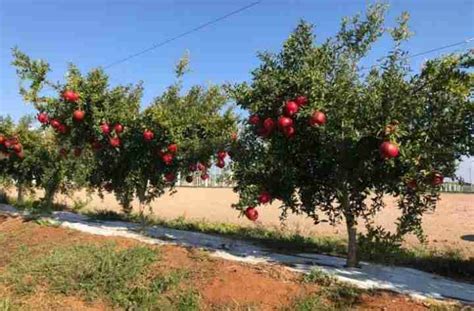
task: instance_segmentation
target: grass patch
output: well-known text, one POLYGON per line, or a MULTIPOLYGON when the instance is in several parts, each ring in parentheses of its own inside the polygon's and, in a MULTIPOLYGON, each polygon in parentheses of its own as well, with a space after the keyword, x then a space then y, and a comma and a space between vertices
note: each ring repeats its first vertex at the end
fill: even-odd
POLYGON ((353 286, 346 283, 338 282, 331 285, 324 289, 323 295, 333 302, 334 306, 339 310, 346 309, 350 309, 354 306, 360 301, 360 297, 365 291, 359 288, 353 286))
POLYGON ((54 211, 61 211, 67 209, 66 205, 54 203, 52 206, 47 206, 42 200, 24 199, 22 203, 13 198, 8 199, 10 205, 12 205, 19 210, 29 213, 32 217, 44 215, 50 215, 54 211))
POLYGON ((302 281, 305 283, 314 283, 318 284, 322 286, 329 286, 336 283, 337 279, 331 275, 325 272, 318 268, 313 268, 310 272, 310 273, 303 275, 302 281))
POLYGON ((177 296, 177 301, 176 306, 178 311, 190 311, 199 310, 199 306, 200 296, 196 291, 192 290, 182 293, 177 296))
POLYGON ((460 279, 474 283, 474 257, 466 258, 461 254, 460 250, 452 249, 443 250, 429 249, 425 247, 407 248, 397 245, 391 247, 359 238, 359 253, 362 260, 379 263, 387 265, 393 265, 406 266, 441 275, 460 279))
POLYGON ((341 282, 331 275, 319 269, 314 269, 308 274, 303 276, 302 281, 305 283, 314 283, 322 286, 319 292, 296 300, 292 307, 292 310, 302 311, 311 310, 350 310, 356 306, 360 302, 360 298, 363 293, 370 293, 369 291, 363 290, 355 287, 347 283, 341 282))
POLYGON ((11 299, 5 298, 0 298, 0 311, 9 311, 13 310, 13 306, 10 300, 11 299))
POLYGON ((151 264, 159 260, 158 250, 147 247, 136 247, 120 250, 111 244, 101 246, 83 245, 53 249, 47 254, 34 258, 28 255, 28 249, 20 250, 11 264, 7 266, 5 275, 0 277, 0 281, 11 287, 15 294, 21 296, 34 294, 41 287, 46 287, 48 292, 69 296, 78 295, 87 301, 102 299, 115 306, 127 309, 160 310, 162 305, 164 310, 193 310, 193 306, 199 303, 199 296, 181 294, 172 299, 168 296, 173 292, 188 275, 188 272, 179 270, 152 276, 149 268, 151 264))

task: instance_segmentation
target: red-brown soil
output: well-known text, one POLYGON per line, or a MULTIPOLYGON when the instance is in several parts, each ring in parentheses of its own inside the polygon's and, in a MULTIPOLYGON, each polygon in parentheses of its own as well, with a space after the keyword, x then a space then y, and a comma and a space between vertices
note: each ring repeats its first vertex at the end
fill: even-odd
MULTIPOLYGON (((249 265, 213 258, 203 251, 196 249, 173 246, 160 246, 161 260, 153 265, 153 269, 162 270, 178 268, 184 268, 194 272, 187 282, 197 289, 201 297, 200 305, 204 311, 214 308, 221 310, 241 310, 249 308, 253 310, 278 310, 290 306, 295 299, 320 291, 320 286, 313 284, 305 284, 301 282, 301 275, 289 271, 283 267, 272 265, 249 265)), ((59 246, 92 243, 100 245, 112 241, 120 247, 132 247, 140 242, 123 238, 118 238, 95 236, 67 229, 41 226, 33 222, 26 222, 20 218, 10 218, 2 217, 0 221, 0 272, 5 269, 12 255, 22 244, 31 247, 38 253, 45 252, 59 246)), ((73 297, 58 295, 52 295, 45 290, 23 298, 22 304, 25 308, 36 310, 111 310, 112 308, 103 301, 84 302, 79 296, 73 297)), ((388 292, 380 292, 373 295, 363 295, 356 308, 360 310, 424 310, 429 309, 427 305, 404 296, 388 292)), ((8 289, 0 285, 0 297, 9 297, 10 293, 8 289)))

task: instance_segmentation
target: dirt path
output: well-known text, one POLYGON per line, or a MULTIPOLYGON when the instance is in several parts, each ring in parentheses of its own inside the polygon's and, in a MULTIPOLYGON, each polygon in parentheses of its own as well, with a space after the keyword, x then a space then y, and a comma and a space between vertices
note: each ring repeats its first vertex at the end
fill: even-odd
MULTIPOLYGON (((151 208, 153 214, 161 218, 170 219, 181 217, 197 220, 204 219, 208 221, 234 223, 246 226, 251 226, 255 225, 244 218, 239 218, 239 213, 231 208, 231 204, 238 201, 238 195, 228 188, 200 188, 180 187, 175 195, 166 194, 152 203, 151 208)), ((425 214, 423 221, 423 227, 428 238, 428 246, 444 249, 459 249, 467 256, 474 256, 474 194, 451 194, 443 193, 435 213, 425 214)), ((340 225, 334 227, 323 223, 316 226, 312 221, 304 216, 291 215, 286 222, 286 229, 298 232, 304 235, 324 235, 345 237, 345 225, 340 225)), ((259 220, 256 225, 260 225, 268 227, 280 227, 278 202, 271 205, 259 207, 259 220)), ((390 229, 394 229, 394 223, 399 214, 393 198, 387 198, 387 207, 376 217, 376 223, 390 229)), ((96 195, 91 196, 86 209, 108 209, 120 212, 120 207, 112 194, 106 194, 103 200, 96 195)), ((409 236, 406 243, 411 246, 420 245, 415 237, 409 236)), ((71 198, 59 197, 58 201, 72 205, 71 198)), ((87 200, 84 191, 75 195, 75 199, 87 200)), ((136 201, 133 206, 138 206, 136 201)))
MULTIPOLYGON (((204 310, 268 310, 295 310, 294 303, 303 297, 320 293, 323 289, 320 285, 301 282, 301 276, 276 265, 260 265, 254 266, 213 258, 196 249, 167 245, 169 246, 157 246, 161 255, 159 262, 153 265, 153 269, 163 271, 179 268, 193 272, 185 281, 197 288, 199 295, 199 309, 204 310)), ((1 217, 0 222, 0 259, 0 271, 7 271, 11 262, 19 248, 27 248, 34 251, 34 256, 40 256, 60 247, 75 245, 92 244, 101 245, 112 241, 120 248, 130 248, 141 244, 128 239, 94 236, 67 229, 41 226, 33 222, 25 222, 20 218, 1 217)), ((112 310, 105 296, 93 301, 85 301, 79 292, 73 296, 50 293, 47 289, 47 284, 33 292, 20 295, 14 293, 9 286, 0 283, 0 304, 5 301, 13 307, 18 305, 22 308, 40 310, 64 310, 64 306, 68 305, 68 310, 112 310)), ((356 310, 428 310, 429 303, 420 303, 403 296, 388 292, 379 292, 372 294, 360 294, 352 306, 356 310)))

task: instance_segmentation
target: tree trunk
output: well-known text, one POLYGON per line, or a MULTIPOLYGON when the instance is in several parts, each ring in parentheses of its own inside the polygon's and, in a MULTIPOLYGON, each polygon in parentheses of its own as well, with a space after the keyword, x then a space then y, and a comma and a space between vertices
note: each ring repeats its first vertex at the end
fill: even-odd
POLYGON ((22 184, 20 182, 17 186, 17 203, 22 204, 24 201, 24 188, 22 184))
POLYGON ((45 194, 43 200, 44 203, 46 208, 48 209, 52 209, 53 205, 54 198, 55 194, 56 191, 51 189, 45 189, 45 194))
POLYGON ((353 268, 358 266, 357 244, 356 234, 357 232, 352 216, 346 216, 346 224, 348 236, 348 245, 347 254, 346 267, 353 268))
POLYGON ((350 205, 349 194, 347 190, 344 190, 341 200, 342 207, 344 212, 343 211, 345 218, 348 237, 348 245, 347 252, 346 267, 353 268, 358 267, 357 242, 357 232, 355 220, 354 216, 351 210, 350 205))
POLYGON ((133 208, 132 203, 131 205, 131 200, 129 200, 128 198, 122 201, 122 211, 127 215, 131 215, 133 208))

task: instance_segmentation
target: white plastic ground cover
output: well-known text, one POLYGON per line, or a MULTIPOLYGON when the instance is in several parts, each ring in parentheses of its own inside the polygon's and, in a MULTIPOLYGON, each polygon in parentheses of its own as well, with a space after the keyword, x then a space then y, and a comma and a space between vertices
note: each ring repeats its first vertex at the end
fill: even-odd
MULTIPOLYGON (((211 252, 211 256, 253 264, 261 263, 280 264, 293 271, 307 273, 316 268, 332 275, 341 280, 363 288, 383 289, 390 290, 417 298, 452 299, 461 301, 469 304, 474 303, 474 285, 456 281, 414 269, 361 262, 361 268, 344 268, 345 259, 337 257, 316 254, 298 253, 287 254, 276 252, 248 241, 233 239, 221 236, 154 226, 146 228, 144 232, 139 232, 140 225, 121 221, 99 221, 91 219, 85 216, 68 212, 54 212, 50 219, 60 222, 61 226, 92 234, 106 236, 116 236, 135 239, 150 244, 173 244, 182 246, 203 248, 211 252)), ((20 214, 16 209, 8 205, 0 204, 0 212, 11 214, 20 214)))

